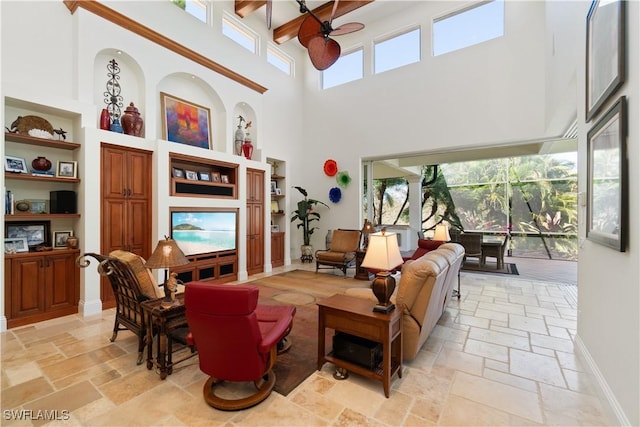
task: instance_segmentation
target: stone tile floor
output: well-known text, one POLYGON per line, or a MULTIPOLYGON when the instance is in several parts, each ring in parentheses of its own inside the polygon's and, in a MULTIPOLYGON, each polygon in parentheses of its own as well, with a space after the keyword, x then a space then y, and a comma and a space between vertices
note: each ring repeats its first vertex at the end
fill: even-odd
MULTIPOLYGON (((109 310, 88 319, 75 315, 10 330, 1 336, 2 355, 1 386, 2 425, 157 426, 307 426, 378 425, 382 426, 517 425, 611 425, 616 424, 590 375, 574 350, 573 339, 576 332, 575 286, 568 285, 566 280, 557 283, 539 282, 522 276, 462 274, 462 298, 453 300, 416 359, 405 364, 402 378, 394 378, 390 399, 384 397, 381 383, 352 374, 346 381, 336 381, 330 364, 309 377, 287 397, 274 393, 263 403, 251 409, 238 412, 221 412, 208 407, 201 396, 206 377, 198 370, 197 357, 176 366, 173 374, 162 382, 155 373, 135 364, 137 341, 133 334, 121 331, 115 343, 109 341, 113 324, 113 311, 109 310), (46 421, 56 416, 58 421, 46 421)), ((295 264, 288 268, 312 268, 295 264)))

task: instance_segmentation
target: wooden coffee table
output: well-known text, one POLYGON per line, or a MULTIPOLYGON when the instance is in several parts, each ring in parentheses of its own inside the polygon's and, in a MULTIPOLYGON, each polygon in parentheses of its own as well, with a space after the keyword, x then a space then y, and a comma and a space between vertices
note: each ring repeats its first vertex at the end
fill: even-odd
POLYGON ((341 294, 337 294, 317 302, 319 308, 318 327, 318 352, 317 367, 319 371, 326 362, 332 363, 337 367, 371 378, 382 381, 385 395, 388 399, 390 391, 391 377, 397 372, 399 377, 402 378, 402 311, 398 308, 387 314, 373 312, 374 302, 369 300, 341 294), (381 365, 372 370, 356 364, 335 357, 332 352, 326 353, 325 346, 325 338, 326 328, 360 337, 382 344, 383 358, 381 365))

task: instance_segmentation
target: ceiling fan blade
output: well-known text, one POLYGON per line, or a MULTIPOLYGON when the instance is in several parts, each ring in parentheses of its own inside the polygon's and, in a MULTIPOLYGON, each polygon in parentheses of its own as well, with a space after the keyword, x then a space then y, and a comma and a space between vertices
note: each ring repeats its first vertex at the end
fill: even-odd
POLYGON ((321 30, 321 25, 311 16, 307 16, 303 21, 299 29, 298 34, 298 40, 304 47, 308 47, 309 40, 319 35, 322 35, 321 30))
POLYGON ((316 69, 321 71, 327 69, 339 59, 341 51, 339 44, 334 39, 326 38, 322 35, 319 35, 310 39, 308 45, 308 52, 312 63, 316 69))
POLYGON ((351 23, 347 23, 340 26, 332 31, 331 31, 330 35, 333 36, 337 36, 352 33, 363 29, 364 28, 364 24, 360 23, 352 22, 351 23))

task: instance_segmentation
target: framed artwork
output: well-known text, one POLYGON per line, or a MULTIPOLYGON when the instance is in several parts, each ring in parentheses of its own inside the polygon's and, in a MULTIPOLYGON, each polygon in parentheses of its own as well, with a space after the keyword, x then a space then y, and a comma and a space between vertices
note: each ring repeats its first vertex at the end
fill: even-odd
POLYGON ((275 190, 275 194, 278 195, 282 195, 282 191, 281 188, 276 188, 275 190))
POLYGON ((271 231, 274 232, 278 232, 280 231, 279 226, 278 224, 275 224, 271 225, 271 231))
POLYGON ((279 211, 279 205, 277 200, 272 200, 271 203, 271 212, 274 213, 278 213, 279 211))
POLYGON ((277 186, 277 182, 272 180, 270 184, 271 194, 276 194, 277 186))
POLYGON ((221 175, 221 182, 224 183, 228 184, 229 182, 229 176, 227 175, 221 175))
POLYGON ((210 110, 207 108, 176 97, 163 92, 159 93, 161 98, 163 139, 170 141, 207 149, 212 149, 211 137, 210 110))
POLYGON ((58 161, 56 171, 56 177, 69 178, 77 178, 77 161, 58 161))
POLYGON ((5 172, 24 173, 28 173, 28 170, 25 159, 23 158, 11 156, 5 156, 5 172))
POLYGON ((53 239, 52 237, 53 244, 53 248, 56 249, 61 249, 66 248, 67 239, 72 235, 72 231, 53 231, 53 239))
POLYGON ((48 213, 49 211, 48 204, 48 200, 40 199, 34 199, 30 200, 30 213, 36 213, 41 214, 48 213))
POLYGON ((172 176, 176 178, 184 178, 184 171, 181 169, 173 167, 172 170, 172 176))
POLYGON ((187 180, 198 180, 198 175, 196 171, 185 170, 185 176, 187 180))
POLYGON ((593 127, 587 134, 587 166, 588 170, 587 193, 587 239, 622 252, 626 250, 628 219, 628 196, 626 142, 627 125, 626 102, 625 97, 621 97, 593 127))
POLYGON ((26 238, 4 238, 4 250, 6 254, 10 254, 24 252, 29 252, 29 247, 26 238))
POLYGON ((625 81, 625 41, 626 37, 625 20, 626 1, 620 0, 593 0, 587 16, 586 59, 586 120, 590 121, 604 106, 608 100, 625 81))
POLYGON ((211 180, 214 182, 221 182, 221 176, 219 172, 212 172, 211 176, 211 180))
POLYGON ((198 174, 199 180, 206 181, 211 181, 211 177, 209 173, 207 172, 198 172, 198 174))
POLYGON ((34 247, 40 245, 48 246, 48 241, 50 225, 50 221, 32 221, 28 222, 5 222, 5 238, 26 238, 28 247, 34 247))

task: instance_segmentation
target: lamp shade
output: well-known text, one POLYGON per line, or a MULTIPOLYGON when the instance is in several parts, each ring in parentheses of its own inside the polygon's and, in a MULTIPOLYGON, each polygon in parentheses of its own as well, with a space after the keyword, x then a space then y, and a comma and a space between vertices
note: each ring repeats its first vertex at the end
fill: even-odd
POLYGON ((189 261, 173 239, 165 238, 165 240, 160 240, 156 248, 153 253, 146 262, 146 266, 151 269, 170 268, 189 264, 189 261))
POLYGON ((369 235, 369 244, 363 261, 361 265, 366 268, 372 268, 380 270, 391 270, 404 262, 400 252, 396 233, 386 233, 383 231, 378 233, 373 233, 369 235))
POLYGON ((451 238, 449 232, 449 227, 445 224, 441 223, 437 225, 436 224, 433 240, 438 241, 450 242, 451 238))

